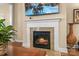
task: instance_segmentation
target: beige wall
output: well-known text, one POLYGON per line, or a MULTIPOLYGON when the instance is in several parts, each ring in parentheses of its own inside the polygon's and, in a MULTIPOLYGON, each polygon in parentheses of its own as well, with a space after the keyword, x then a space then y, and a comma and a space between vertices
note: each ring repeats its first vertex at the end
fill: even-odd
MULTIPOLYGON (((58 35, 60 35, 59 40, 60 38, 59 43, 60 47, 64 48, 66 45, 66 4, 60 4, 60 13, 58 14, 45 15, 41 16, 34 16, 30 17, 33 18, 29 20, 38 19, 36 20, 41 19, 39 20, 44 19, 50 19, 51 18, 52 19, 57 18, 61 18, 60 25, 59 24, 60 28, 60 31, 59 29, 60 34, 58 35)), ((18 34, 17 39, 19 40, 23 40, 23 32, 26 33, 25 26, 25 20, 28 20, 30 18, 27 16, 25 16, 25 13, 24 4, 22 4, 18 3, 20 4, 15 4, 14 7, 14 16, 15 26, 18 32, 16 33, 18 34)))
POLYGON ((5 22, 7 25, 10 24, 10 17, 9 8, 9 4, 5 3, 1 4, 0 5, 0 17, 2 17, 6 19, 6 22, 5 22))
MULTIPOLYGON (((73 9, 79 9, 79 3, 69 3, 71 4, 67 4, 67 23, 72 23, 73 21, 73 9)), ((76 35, 78 41, 79 39, 79 24, 74 24, 73 28, 74 32, 75 36, 76 35)), ((68 29, 69 31, 69 27, 68 25, 68 29)))
POLYGON ((14 26, 17 31, 17 40, 23 40, 23 32, 24 30, 23 27, 24 29, 23 25, 25 20, 24 13, 24 5, 22 4, 14 4, 13 19, 14 19, 14 26))

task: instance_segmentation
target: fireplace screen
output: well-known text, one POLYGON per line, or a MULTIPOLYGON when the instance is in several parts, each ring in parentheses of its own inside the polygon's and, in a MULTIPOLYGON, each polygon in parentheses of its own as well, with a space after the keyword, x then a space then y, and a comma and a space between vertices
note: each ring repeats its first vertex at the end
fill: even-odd
POLYGON ((50 31, 34 31, 33 34, 33 46, 39 48, 50 49, 50 31))

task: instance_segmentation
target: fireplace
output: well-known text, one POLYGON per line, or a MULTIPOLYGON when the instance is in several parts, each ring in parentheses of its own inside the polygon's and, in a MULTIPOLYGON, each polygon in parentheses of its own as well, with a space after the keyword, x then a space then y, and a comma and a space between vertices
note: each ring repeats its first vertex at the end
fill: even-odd
POLYGON ((24 31, 27 31, 23 33, 25 33, 24 36, 23 46, 29 48, 37 48, 51 50, 59 51, 60 50, 59 45, 59 25, 60 19, 47 19, 43 20, 27 20, 26 23, 26 30, 24 31))
POLYGON ((33 47, 42 48, 46 49, 50 49, 50 31, 34 31, 33 34, 33 47))

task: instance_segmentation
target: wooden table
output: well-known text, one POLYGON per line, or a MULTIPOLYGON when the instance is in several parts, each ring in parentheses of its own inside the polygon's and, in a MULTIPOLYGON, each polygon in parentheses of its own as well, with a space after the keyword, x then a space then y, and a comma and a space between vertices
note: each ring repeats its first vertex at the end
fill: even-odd
POLYGON ((28 48, 21 47, 13 46, 9 46, 8 49, 8 56, 45 56, 46 55, 46 51, 38 50, 40 49, 28 48))
POLYGON ((16 42, 17 43, 10 44, 8 47, 8 56, 67 56, 69 54, 65 53, 56 51, 50 51, 52 50, 47 51, 35 48, 26 48, 22 47, 22 44, 20 44, 16 42))

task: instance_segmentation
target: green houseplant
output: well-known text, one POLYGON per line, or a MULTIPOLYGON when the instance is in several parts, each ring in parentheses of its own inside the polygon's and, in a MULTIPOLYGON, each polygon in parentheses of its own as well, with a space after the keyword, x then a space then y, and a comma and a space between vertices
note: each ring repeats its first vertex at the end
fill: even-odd
POLYGON ((14 28, 13 30, 13 26, 9 25, 7 27, 4 23, 5 19, 0 19, 0 55, 3 55, 7 52, 6 49, 8 46, 7 47, 9 40, 10 42, 10 38, 11 39, 14 37, 15 33, 14 28))

